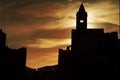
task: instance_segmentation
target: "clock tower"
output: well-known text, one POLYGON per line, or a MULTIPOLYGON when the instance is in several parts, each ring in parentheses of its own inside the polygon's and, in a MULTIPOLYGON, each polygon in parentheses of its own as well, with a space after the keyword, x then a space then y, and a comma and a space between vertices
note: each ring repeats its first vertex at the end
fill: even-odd
POLYGON ((76 24, 77 30, 82 29, 87 29, 87 12, 86 12, 84 7, 83 4, 81 4, 79 9, 76 15, 77 19, 76 17, 77 21, 76 19, 76 24))

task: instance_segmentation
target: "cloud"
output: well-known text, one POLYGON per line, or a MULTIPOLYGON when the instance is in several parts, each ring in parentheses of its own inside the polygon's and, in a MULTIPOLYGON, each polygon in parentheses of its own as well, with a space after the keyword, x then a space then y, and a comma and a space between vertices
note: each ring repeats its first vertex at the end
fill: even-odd
POLYGON ((119 0, 71 0, 74 2, 80 2, 89 3, 93 3, 106 2, 112 2, 110 3, 114 4, 112 3, 117 4, 119 3, 119 0))
POLYGON ((87 27, 91 26, 93 28, 103 28, 105 33, 108 32, 118 32, 119 28, 119 25, 110 23, 89 23, 89 26, 87 27))
POLYGON ((30 16, 32 17, 28 16, 23 16, 17 15, 15 16, 16 15, 12 16, 1 17, 0 22, 0 24, 4 26, 9 25, 11 26, 12 24, 14 28, 14 26, 18 27, 19 27, 19 25, 23 25, 24 26, 29 25, 29 26, 37 24, 41 25, 45 25, 57 20, 61 19, 59 18, 50 16, 46 16, 42 17, 44 16, 36 17, 34 17, 30 16), (17 25, 18 25, 18 26, 17 26, 17 25))
POLYGON ((33 43, 31 43, 27 44, 27 47, 36 48, 50 48, 59 46, 64 45, 70 45, 71 44, 71 40, 69 39, 38 39, 33 43))
POLYGON ((27 7, 31 8, 31 6, 40 5, 38 6, 44 7, 42 6, 51 7, 55 7, 53 8, 57 7, 58 9, 59 5, 61 8, 61 6, 65 6, 67 3, 67 5, 76 2, 74 3, 78 2, 81 3, 79 2, 89 3, 89 4, 93 3, 106 2, 111 2, 109 3, 113 4, 117 5, 115 4, 119 5, 119 0, 23 0, 25 1, 19 0, 1 0, 1 7, 2 5, 1 9, 2 8, 6 7, 4 8, 8 10, 15 9, 22 9, 27 7))
POLYGON ((60 7, 58 8, 56 4, 51 5, 51 4, 46 2, 44 3, 40 3, 42 2, 38 0, 35 2, 36 1, 30 0, 21 1, 19 0, 16 1, 12 0, 11 2, 7 0, 3 0, 1 4, 0 11, 0 25, 4 26, 9 25, 13 25, 13 26, 21 24, 22 25, 29 25, 38 24, 38 22, 43 25, 47 22, 48 23, 54 20, 54 21, 60 17, 56 17, 52 14, 54 14, 58 11, 60 7), (8 7, 4 8, 5 4, 8 7), (38 3, 37 3, 38 1, 40 2, 38 3))
POLYGON ((33 38, 35 36, 36 37, 44 39, 59 39, 70 38, 71 30, 70 28, 66 29, 59 29, 45 30, 38 30, 31 35, 33 38))
MULTIPOLYGON (((42 26, 57 21, 55 20, 59 21, 65 19, 62 17, 67 17, 67 16, 69 17, 75 17, 77 8, 79 8, 80 3, 76 3, 82 1, 88 2, 88 4, 84 4, 88 7, 89 10, 89 6, 92 11, 94 8, 94 13, 92 13, 97 15, 94 15, 94 17, 97 16, 98 13, 96 14, 97 11, 102 11, 101 14, 99 15, 103 15, 102 13, 104 13, 104 15, 109 15, 108 14, 108 12, 113 14, 113 12, 120 11, 115 9, 118 9, 118 6, 117 5, 110 5, 110 3, 105 4, 106 2, 110 2, 114 0, 105 0, 104 2, 101 1, 99 5, 101 6, 95 6, 99 3, 94 4, 90 4, 90 2, 97 2, 101 0, 72 0, 74 1, 78 1, 75 3, 70 3, 66 5, 67 4, 61 4, 64 2, 69 2, 69 0, 35 0, 37 1, 31 0, 27 0, 23 1, 19 0, 12 0, 11 2, 7 0, 2 0, 2 5, 1 5, 3 9, 1 9, 0 12, 1 10, 0 16, 1 14, 0 19, 0 25, 3 26, 11 26, 9 25, 15 26, 19 25, 23 26, 27 25, 31 26, 31 25, 35 26, 42 25, 42 26), (3 8, 4 6, 5 5, 9 5, 8 8, 3 8), (72 16, 69 14, 72 13, 72 16), (104 7, 104 11, 103 9, 102 7, 104 7), (115 6, 117 6, 117 7, 113 7, 115 6), (105 12, 106 10, 107 12, 107 13, 105 12), (11 4, 11 8, 10 6, 11 4), (111 7, 109 6, 113 6, 111 7), (109 7, 106 7, 107 6, 109 7)), ((114 17, 113 15, 112 19, 114 17)), ((47 28, 49 28, 48 26, 47 28)), ((116 1, 118 0, 115 0, 116 1)), ((118 15, 118 12, 117 13, 118 15)), ((118 22, 118 19, 117 20, 118 22)))
POLYGON ((24 44, 29 43, 33 43, 38 39, 47 39, 45 40, 50 39, 54 39, 52 40, 56 39, 60 40, 59 39, 61 40, 62 39, 67 39, 71 37, 71 28, 65 29, 59 29, 45 30, 37 30, 35 29, 34 31, 34 28, 29 31, 27 30, 29 29, 25 30, 27 28, 21 27, 21 29, 16 30, 18 28, 16 28, 13 30, 14 29, 10 30, 9 28, 7 32, 6 30, 7 34, 7 45, 14 48, 17 47, 18 48, 23 46, 27 46, 24 44))

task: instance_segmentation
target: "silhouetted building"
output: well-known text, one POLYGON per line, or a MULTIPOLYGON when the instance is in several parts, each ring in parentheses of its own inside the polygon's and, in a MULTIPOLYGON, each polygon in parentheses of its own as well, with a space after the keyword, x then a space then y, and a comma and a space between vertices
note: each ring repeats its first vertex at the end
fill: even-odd
POLYGON ((64 50, 60 49, 59 50, 59 69, 57 70, 63 71, 61 72, 66 73, 66 70, 68 71, 67 73, 72 73, 70 74, 66 74, 63 76, 68 76, 68 78, 65 77, 60 80, 70 80, 70 79, 75 80, 112 80, 118 80, 118 67, 119 61, 118 63, 119 56, 118 58, 120 51, 120 41, 118 38, 118 33, 116 32, 106 33, 105 34, 103 29, 87 29, 87 12, 86 12, 84 7, 82 3, 76 15, 76 29, 73 29, 72 32, 72 38, 71 49, 64 50), (68 69, 69 67, 69 71, 68 69), (70 77, 72 78, 69 78, 70 77))
POLYGON ((64 68, 69 66, 70 68, 71 64, 71 60, 72 62, 71 57, 71 46, 67 46, 66 49, 67 50, 59 49, 58 62, 59 66, 64 68))
POLYGON ((25 80, 25 76, 26 62, 26 48, 22 47, 24 48, 14 49, 12 49, 6 46, 6 35, 1 29, 0 32, 0 58, 1 68, 0 67, 1 71, 0 71, 2 75, 1 74, 1 79, 8 80, 25 80))
POLYGON ((3 31, 2 33, 2 29, 0 29, 0 46, 2 47, 6 45, 6 35, 3 31))
POLYGON ((36 69, 31 69, 33 68, 26 67, 26 79, 24 80, 39 80, 38 77, 38 75, 36 69))
POLYGON ((58 75, 59 77, 58 70, 58 65, 53 65, 55 66, 48 66, 40 68, 38 68, 37 72, 38 76, 38 80, 59 80, 59 79, 58 75))

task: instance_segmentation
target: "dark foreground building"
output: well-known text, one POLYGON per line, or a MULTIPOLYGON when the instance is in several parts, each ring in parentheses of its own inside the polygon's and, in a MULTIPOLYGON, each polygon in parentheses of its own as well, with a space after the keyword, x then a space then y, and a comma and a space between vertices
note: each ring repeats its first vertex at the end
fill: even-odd
MULTIPOLYGON (((26 76, 25 80, 39 80, 38 77, 38 75, 36 69, 31 69, 33 68, 26 67, 26 72, 25 70, 26 76)), ((41 79, 40 78, 40 80, 41 80, 41 79)))
POLYGON ((57 68, 54 71, 54 66, 50 68, 45 67, 50 70, 44 70, 43 68, 43 72, 41 69, 42 78, 39 78, 39 80, 118 80, 119 75, 118 74, 118 70, 120 47, 120 39, 118 39, 118 33, 116 32, 104 33, 104 30, 102 29, 88 29, 87 26, 87 16, 88 16, 83 5, 82 3, 76 15, 76 29, 73 29, 72 32, 72 41, 70 46, 67 46, 66 50, 60 49, 59 50, 59 56, 57 68), (55 77, 55 79, 52 78, 55 77), (51 74, 51 78, 50 76, 51 74), (49 75, 49 79, 48 77, 49 75), (57 79, 56 77, 57 75, 57 79))
POLYGON ((12 49, 6 46, 6 35, 1 29, 0 31, 0 71, 1 75, 0 76, 0 80, 25 80, 25 76, 26 62, 26 48, 22 47, 24 48, 14 49, 12 49))
MULTIPOLYGON (((106 33, 105 34, 103 29, 87 29, 87 12, 86 12, 84 7, 82 3, 77 13, 76 18, 77 16, 76 23, 76 29, 73 29, 72 32, 72 41, 70 49, 68 46, 67 50, 64 50, 60 49, 59 52, 59 63, 58 65, 63 67, 63 71, 69 68, 70 68, 69 73, 70 79, 68 77, 68 80, 71 80, 69 79, 76 80, 118 80, 118 66, 119 62, 118 62, 120 50, 120 41, 118 38, 118 33, 116 32, 106 33)), ((61 80, 65 80, 67 79, 63 79, 61 80)))

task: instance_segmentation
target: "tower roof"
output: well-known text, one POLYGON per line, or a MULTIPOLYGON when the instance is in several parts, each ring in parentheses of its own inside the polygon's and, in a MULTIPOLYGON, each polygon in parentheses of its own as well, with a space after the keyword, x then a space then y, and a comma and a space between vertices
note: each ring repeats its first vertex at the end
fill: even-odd
POLYGON ((78 12, 85 12, 85 9, 83 3, 80 5, 80 7, 78 12))

